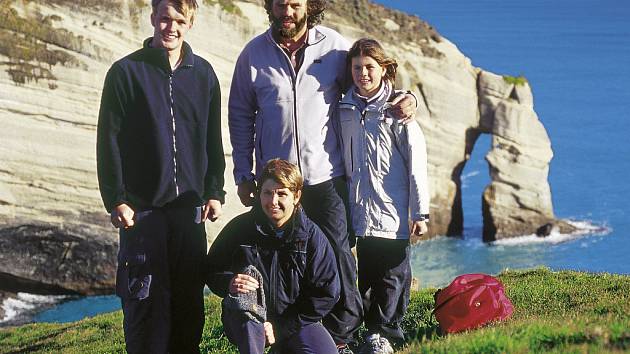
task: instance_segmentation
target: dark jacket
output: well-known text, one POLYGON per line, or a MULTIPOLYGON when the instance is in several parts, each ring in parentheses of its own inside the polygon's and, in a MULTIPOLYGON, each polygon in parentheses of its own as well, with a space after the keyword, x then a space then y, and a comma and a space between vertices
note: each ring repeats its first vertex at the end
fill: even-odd
POLYGON ((97 167, 100 191, 107 211, 120 204, 126 203, 138 210, 164 206, 184 195, 187 204, 200 203, 210 199, 224 200, 224 175, 225 164, 222 144, 220 110, 221 104, 219 83, 211 65, 204 59, 194 54, 188 43, 183 43, 183 60, 175 70, 171 70, 166 51, 162 49, 149 47, 151 37, 144 42, 144 47, 114 63, 107 74, 102 95, 97 132, 97 167))
POLYGON ((248 265, 253 265, 261 272, 263 279, 263 288, 266 294, 267 320, 273 324, 275 335, 279 341, 285 339, 301 327, 319 321, 331 310, 339 298, 340 288, 335 257, 330 244, 320 229, 308 219, 302 209, 298 208, 291 219, 284 228, 281 236, 269 225, 266 217, 258 207, 251 211, 238 216, 228 223, 213 242, 207 257, 208 271, 207 284, 214 293, 222 297, 227 295, 230 279, 248 265))

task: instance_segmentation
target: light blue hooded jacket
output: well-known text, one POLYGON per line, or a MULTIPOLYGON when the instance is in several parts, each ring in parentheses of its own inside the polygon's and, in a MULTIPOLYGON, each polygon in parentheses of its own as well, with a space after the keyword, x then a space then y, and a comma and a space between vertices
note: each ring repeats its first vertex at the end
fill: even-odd
POLYGON ((427 159, 425 139, 419 124, 415 121, 405 125, 388 116, 386 109, 393 90, 389 82, 385 81, 375 99, 365 102, 354 91, 354 86, 344 96, 339 105, 339 116, 345 163, 345 172, 348 179, 351 220, 354 231, 357 236, 372 236, 393 239, 408 239, 410 235, 409 220, 413 221, 420 220, 429 214, 429 196, 427 170, 427 159))
POLYGON ((248 43, 239 56, 235 67, 229 99, 229 110, 228 117, 230 136, 233 149, 234 175, 237 184, 253 179, 253 155, 255 155, 257 176, 266 162, 273 158, 281 158, 296 164, 300 169, 306 185, 314 185, 343 175, 343 163, 337 128, 332 118, 336 111, 343 90, 345 65, 345 59, 349 44, 338 32, 322 26, 316 26, 309 31, 302 65, 296 74, 287 55, 274 40, 270 30, 256 37, 248 43))

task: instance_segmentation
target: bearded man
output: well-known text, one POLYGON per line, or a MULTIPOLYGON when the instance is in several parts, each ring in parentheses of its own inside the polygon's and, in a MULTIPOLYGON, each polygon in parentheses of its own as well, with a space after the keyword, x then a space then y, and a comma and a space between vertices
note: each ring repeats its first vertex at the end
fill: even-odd
MULTIPOLYGON (((302 205, 308 217, 318 225, 327 237, 336 256, 341 286, 341 296, 333 311, 324 318, 323 323, 342 353, 349 353, 347 344, 353 341, 353 334, 361 324, 361 300, 356 284, 356 264, 352 254, 346 214, 347 192, 341 151, 335 119, 339 99, 346 88, 345 59, 350 43, 334 30, 319 25, 323 16, 326 2, 322 0, 264 0, 271 28, 250 41, 242 51, 236 63, 230 94, 228 120, 233 151, 234 175, 240 200, 246 206, 252 206, 256 192, 255 178, 267 161, 276 158, 285 159, 297 165, 304 179, 302 205), (256 157, 256 174, 252 173, 254 153, 256 157)), ((415 110, 415 97, 408 95, 394 102, 395 114, 402 119, 413 118, 415 110)))

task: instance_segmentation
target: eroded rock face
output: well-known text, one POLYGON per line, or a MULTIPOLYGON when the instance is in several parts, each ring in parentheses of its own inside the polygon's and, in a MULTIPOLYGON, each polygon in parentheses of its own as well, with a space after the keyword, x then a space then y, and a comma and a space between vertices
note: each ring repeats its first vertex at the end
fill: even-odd
MULTIPOLYGON (((51 43, 42 38, 34 40, 61 58, 72 57, 63 63, 44 65, 50 74, 19 83, 15 82, 15 67, 7 64, 10 60, 0 51, 0 166, 0 221, 3 246, 0 257, 1 290, 5 283, 44 292, 96 293, 113 289, 117 234, 109 223, 98 193, 95 157, 96 124, 103 79, 113 61, 137 49, 153 31, 148 20, 150 5, 130 11, 139 2, 119 2, 130 10, 116 12, 100 9, 81 9, 49 1, 15 1, 6 2, 12 10, 7 16, 28 18, 37 15, 46 26, 63 30, 55 35, 72 36, 72 41, 51 43)), ((485 240, 531 233, 545 223, 555 224, 547 175, 552 153, 548 136, 533 110, 533 99, 529 86, 508 85, 501 77, 476 68, 453 44, 418 19, 405 23, 402 15, 370 8, 365 17, 377 10, 379 21, 386 21, 380 41, 399 64, 398 87, 413 90, 420 99, 418 121, 424 131, 428 144, 431 199, 430 235, 460 235, 463 229, 460 175, 480 134, 493 134, 493 147, 487 156, 492 182, 483 194, 485 240), (411 41, 393 44, 391 38, 405 38, 411 41), (411 25, 413 31, 402 33, 411 25)), ((222 90, 223 141, 226 153, 226 189, 228 193, 223 215, 217 222, 206 225, 210 241, 231 218, 245 211, 238 200, 232 176, 231 148, 227 126, 227 101, 235 60, 245 44, 268 27, 268 18, 258 1, 236 2, 243 15, 237 16, 201 2, 194 26, 186 38, 196 53, 207 59, 217 72, 222 90)), ((341 18, 350 4, 332 1, 329 6, 341 6, 339 11, 328 11, 325 24, 338 30, 352 41, 369 32, 359 26, 371 24, 341 18)))

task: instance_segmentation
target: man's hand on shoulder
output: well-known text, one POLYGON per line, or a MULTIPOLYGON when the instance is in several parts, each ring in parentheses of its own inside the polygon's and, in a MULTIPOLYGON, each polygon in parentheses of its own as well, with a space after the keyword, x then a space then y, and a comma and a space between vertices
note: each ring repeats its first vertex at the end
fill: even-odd
POLYGON ((389 110, 390 113, 403 124, 407 124, 411 122, 415 119, 417 104, 416 97, 409 93, 404 94, 400 94, 394 98, 394 99, 391 103, 392 106, 389 110))
POLYGON ((256 190, 256 183, 253 181, 244 181, 237 186, 237 193, 239 197, 241 202, 244 206, 249 207, 253 205, 255 200, 256 190))
POLYGON ((200 221, 205 222, 206 219, 211 219, 209 220, 213 222, 217 220, 222 213, 222 206, 220 201, 213 199, 209 199, 205 205, 203 209, 202 220, 200 221))
POLYGON ((428 228, 427 224, 425 220, 417 220, 419 221, 414 221, 412 225, 411 235, 414 236, 421 236, 427 233, 428 232, 428 228))
POLYGON ((115 207, 112 211, 110 215, 110 220, 112 224, 115 228, 122 228, 126 229, 132 227, 134 224, 134 219, 135 213, 133 209, 124 203, 115 207))

